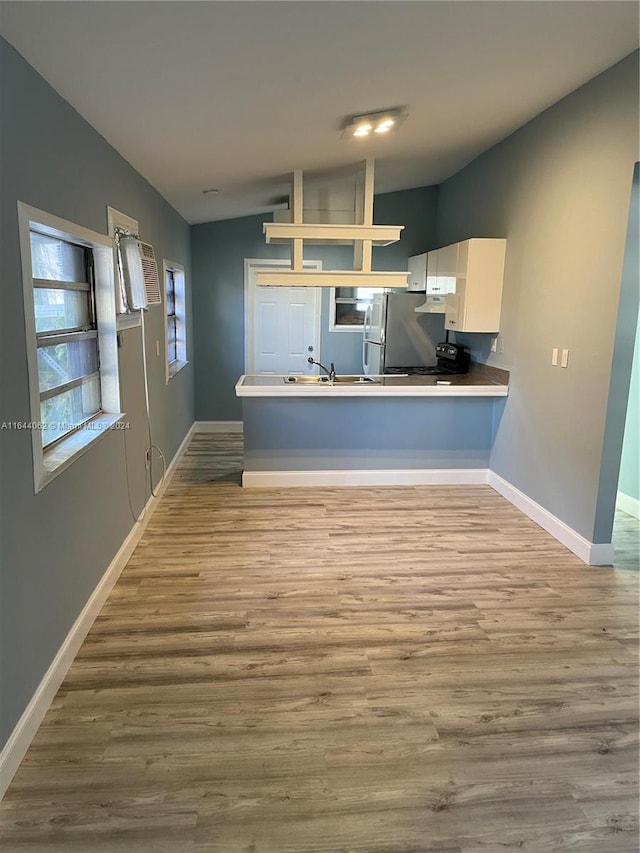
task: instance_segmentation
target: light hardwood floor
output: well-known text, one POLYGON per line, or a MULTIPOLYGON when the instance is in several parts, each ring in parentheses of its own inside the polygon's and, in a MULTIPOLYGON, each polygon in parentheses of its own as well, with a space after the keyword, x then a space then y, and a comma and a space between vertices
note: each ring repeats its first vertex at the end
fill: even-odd
POLYGON ((636 853, 638 849, 638 621, 637 572, 589 568, 488 487, 446 487, 241 490, 241 448, 236 436, 196 436, 133 556, 83 646, 0 807, 2 853, 429 853, 636 853))
POLYGON ((627 513, 616 508, 613 530, 614 562, 615 567, 640 572, 640 521, 627 513))

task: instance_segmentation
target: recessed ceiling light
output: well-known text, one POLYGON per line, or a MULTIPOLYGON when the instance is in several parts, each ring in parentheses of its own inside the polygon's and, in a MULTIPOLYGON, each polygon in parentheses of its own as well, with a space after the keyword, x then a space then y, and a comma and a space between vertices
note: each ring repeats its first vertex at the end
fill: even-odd
POLYGON ((342 124, 343 136, 366 137, 373 132, 377 134, 384 134, 397 128, 407 116, 405 107, 396 107, 378 111, 371 113, 346 117, 342 124))
POLYGON ((210 189, 205 189, 201 191, 203 195, 216 195, 220 193, 220 190, 217 188, 208 188, 210 189))

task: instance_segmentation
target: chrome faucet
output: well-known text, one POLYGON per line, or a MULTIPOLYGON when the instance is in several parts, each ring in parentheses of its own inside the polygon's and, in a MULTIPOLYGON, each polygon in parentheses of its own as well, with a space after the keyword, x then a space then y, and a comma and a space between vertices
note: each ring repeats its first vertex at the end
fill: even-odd
POLYGON ((331 362, 330 369, 327 369, 324 365, 310 357, 308 359, 308 363, 317 365, 329 376, 329 380, 333 382, 336 378, 336 374, 335 367, 333 362, 331 362))

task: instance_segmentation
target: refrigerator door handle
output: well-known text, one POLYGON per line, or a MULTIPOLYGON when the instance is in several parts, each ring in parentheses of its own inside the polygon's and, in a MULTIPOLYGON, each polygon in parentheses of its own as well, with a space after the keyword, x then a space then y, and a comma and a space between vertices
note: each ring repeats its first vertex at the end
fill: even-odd
POLYGON ((369 375, 371 371, 371 368, 369 356, 369 346, 375 346, 380 348, 380 367, 382 373, 382 362, 384 358, 384 345, 374 341, 369 340, 365 338, 363 341, 363 371, 365 375, 369 375))
POLYGON ((371 319, 372 305, 368 304, 365 309, 363 324, 363 334, 365 342, 368 338, 368 334, 371 327, 371 319))

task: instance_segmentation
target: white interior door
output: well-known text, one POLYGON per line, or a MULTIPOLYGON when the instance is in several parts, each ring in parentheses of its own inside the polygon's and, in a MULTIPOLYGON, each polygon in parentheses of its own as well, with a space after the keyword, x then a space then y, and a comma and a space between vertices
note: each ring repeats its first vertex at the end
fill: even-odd
MULTIPOLYGON (((245 278, 246 296, 246 347, 245 370, 246 374, 305 374, 315 372, 316 368, 308 363, 309 356, 320 361, 320 335, 321 289, 306 287, 274 287, 256 286, 256 270, 287 266, 288 262, 247 261, 245 278)), ((320 268, 319 262, 310 262, 309 267, 320 268)))

